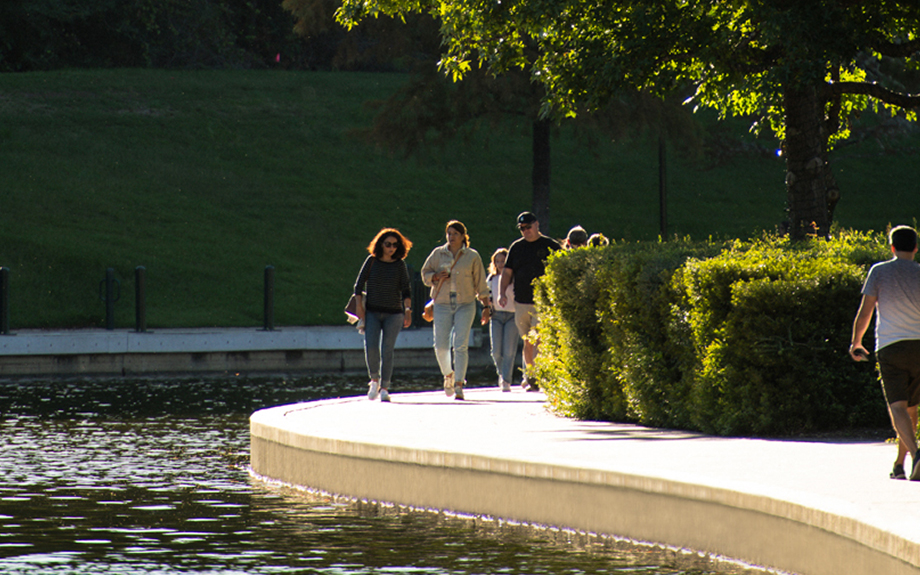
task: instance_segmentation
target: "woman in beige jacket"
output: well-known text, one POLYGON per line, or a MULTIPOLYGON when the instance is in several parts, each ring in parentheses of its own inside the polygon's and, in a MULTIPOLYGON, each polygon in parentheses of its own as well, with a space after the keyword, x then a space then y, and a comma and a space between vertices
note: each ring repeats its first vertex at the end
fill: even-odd
POLYGON ((444 380, 445 394, 464 400, 463 390, 468 364, 468 345, 471 327, 476 313, 476 299, 480 300, 484 307, 484 314, 488 314, 489 291, 485 270, 480 255, 469 246, 469 237, 464 223, 455 220, 448 222, 445 230, 447 243, 434 249, 424 263, 421 272, 423 282, 431 288, 431 296, 434 301, 434 318, 433 322, 435 354, 444 380), (451 356, 451 347, 453 351, 453 362, 451 356))

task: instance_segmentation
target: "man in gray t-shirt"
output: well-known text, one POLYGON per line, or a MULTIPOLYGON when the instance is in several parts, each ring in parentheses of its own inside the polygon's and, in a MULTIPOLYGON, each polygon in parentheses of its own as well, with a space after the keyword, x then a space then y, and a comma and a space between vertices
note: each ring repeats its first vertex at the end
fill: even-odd
POLYGON ((920 265, 913 260, 918 250, 918 238, 915 229, 899 225, 888 234, 894 259, 873 265, 868 274, 862 290, 862 301, 853 326, 850 354, 855 361, 867 361, 868 353, 861 343, 876 309, 876 353, 884 391, 893 426, 899 437, 899 451, 891 477, 897 479, 906 479, 903 465, 908 451, 912 456, 911 480, 920 480, 920 451, 916 440, 917 418, 917 406, 920 401, 920 265))

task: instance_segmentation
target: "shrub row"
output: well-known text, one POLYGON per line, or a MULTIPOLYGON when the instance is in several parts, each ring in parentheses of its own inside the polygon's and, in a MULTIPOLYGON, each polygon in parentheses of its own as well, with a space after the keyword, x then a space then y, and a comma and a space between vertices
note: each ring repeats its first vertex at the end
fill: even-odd
POLYGON ((583 419, 629 422, 721 434, 782 435, 886 424, 882 393, 872 368, 849 360, 847 351, 863 278, 870 264, 891 257, 883 234, 840 232, 834 240, 791 243, 783 238, 769 236, 746 242, 696 242, 686 239, 652 243, 616 243, 604 248, 581 249, 553 256, 536 292, 541 318, 541 346, 535 369, 556 412, 583 419))

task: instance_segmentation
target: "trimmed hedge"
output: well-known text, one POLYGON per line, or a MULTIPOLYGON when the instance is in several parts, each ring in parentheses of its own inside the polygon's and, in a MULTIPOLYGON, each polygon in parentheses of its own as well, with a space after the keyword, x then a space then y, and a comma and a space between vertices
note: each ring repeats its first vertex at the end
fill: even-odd
POLYGON ((686 239, 654 243, 616 243, 604 248, 586 248, 554 255, 537 287, 541 345, 535 368, 554 411, 582 419, 629 422, 721 434, 781 435, 864 426, 882 426, 887 420, 882 395, 873 370, 849 360, 846 352, 863 279, 870 264, 891 257, 883 235, 843 231, 835 240, 791 243, 782 238, 766 237, 748 242, 696 242, 686 239))

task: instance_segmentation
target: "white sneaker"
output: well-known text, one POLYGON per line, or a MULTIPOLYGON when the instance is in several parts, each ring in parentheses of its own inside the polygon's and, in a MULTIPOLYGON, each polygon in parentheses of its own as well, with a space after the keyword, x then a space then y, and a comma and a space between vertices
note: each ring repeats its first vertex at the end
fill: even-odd
POLYGON ((449 397, 453 396, 455 392, 454 383, 454 376, 453 372, 444 377, 444 388, 445 394, 449 397))
POLYGON ((368 399, 373 400, 377 399, 380 392, 380 386, 379 381, 371 380, 369 383, 368 399))
POLYGON ((511 390, 511 383, 505 380, 500 380, 500 385, 502 392, 510 392, 511 390))
POLYGON ((381 389, 380 392, 380 401, 383 402, 390 402, 390 397, 387 389, 381 389))

